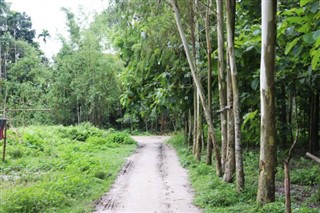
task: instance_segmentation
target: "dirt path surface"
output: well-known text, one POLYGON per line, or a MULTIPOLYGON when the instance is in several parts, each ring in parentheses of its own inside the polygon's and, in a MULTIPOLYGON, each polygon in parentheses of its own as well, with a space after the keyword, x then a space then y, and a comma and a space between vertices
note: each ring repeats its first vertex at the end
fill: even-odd
POLYGON ((117 179, 109 192, 102 197, 96 208, 96 212, 125 212, 129 213, 138 212, 176 213, 179 212, 183 213, 192 212, 196 213, 202 211, 191 204, 193 198, 193 194, 187 179, 187 171, 180 166, 177 156, 173 148, 164 143, 162 143, 170 137, 164 136, 141 136, 137 137, 133 137, 138 143, 139 147, 135 153, 129 158, 117 179))

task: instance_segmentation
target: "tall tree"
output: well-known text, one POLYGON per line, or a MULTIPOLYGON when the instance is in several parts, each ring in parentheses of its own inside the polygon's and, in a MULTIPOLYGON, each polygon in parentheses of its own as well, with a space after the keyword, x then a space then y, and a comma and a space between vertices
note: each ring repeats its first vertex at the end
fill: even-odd
MULTIPOLYGON (((207 7, 205 21, 205 29, 207 48, 207 53, 208 73, 208 81, 207 86, 208 86, 207 90, 208 96, 208 106, 211 116, 213 116, 212 113, 212 70, 211 55, 212 51, 210 33, 210 11, 212 3, 212 2, 213 1, 209 0, 207 2, 207 7)), ((207 164, 210 165, 212 164, 212 151, 213 147, 212 144, 212 140, 209 133, 208 132, 207 147, 207 164)), ((222 164, 222 169, 223 167, 223 162, 222 164)))
POLYGON ((274 94, 275 80, 275 56, 276 34, 276 14, 277 0, 261 0, 262 20, 262 30, 261 53, 260 83, 261 118, 260 146, 259 177, 257 200, 260 205, 275 201, 275 171, 277 154, 276 145, 275 111, 275 98, 274 94))
POLYGON ((220 154, 220 150, 218 145, 216 142, 216 138, 213 125, 212 118, 208 109, 204 94, 203 89, 198 76, 197 75, 193 59, 192 59, 189 48, 184 31, 182 27, 181 21, 180 14, 176 0, 168 0, 172 7, 174 12, 174 15, 179 33, 181 38, 190 68, 193 79, 199 93, 200 98, 202 107, 203 107, 204 113, 208 126, 208 130, 210 133, 212 140, 213 145, 214 147, 214 151, 216 163, 216 172, 218 176, 222 175, 221 163, 220 154))
MULTIPOLYGON (((201 70, 199 65, 200 63, 200 39, 199 22, 197 17, 199 4, 198 0, 194 0, 194 4, 190 4, 193 6, 193 10, 192 14, 193 14, 194 25, 194 29, 191 29, 193 38, 192 37, 193 43, 193 55, 195 67, 198 74, 198 76, 200 76, 200 72, 201 70)), ((196 104, 196 135, 195 148, 194 152, 196 159, 200 161, 201 160, 202 142, 203 139, 202 134, 203 130, 202 129, 203 125, 202 123, 203 115, 200 100, 200 96, 199 91, 200 90, 196 89, 196 98, 195 96, 196 104)))
POLYGON ((244 185, 243 158, 242 160, 241 136, 240 124, 241 120, 240 115, 240 107, 238 81, 237 77, 238 73, 237 73, 235 53, 234 44, 235 18, 236 6, 236 0, 227 0, 226 8, 227 12, 226 16, 228 37, 227 38, 228 47, 228 51, 230 66, 232 83, 233 97, 234 124, 235 129, 235 151, 236 173, 236 180, 237 190, 240 191, 243 189, 244 185))
POLYGON ((45 29, 41 30, 43 31, 38 35, 38 38, 42 37, 43 42, 46 43, 47 42, 47 38, 51 37, 50 36, 49 31, 45 29))
POLYGON ((221 145, 222 143, 221 155, 222 159, 221 160, 223 171, 225 168, 227 152, 227 111, 226 107, 227 103, 226 84, 225 64, 224 59, 224 26, 223 19, 224 21, 223 10, 223 0, 216 0, 217 12, 217 32, 218 40, 217 38, 218 44, 218 73, 219 95, 220 110, 221 128, 221 145))

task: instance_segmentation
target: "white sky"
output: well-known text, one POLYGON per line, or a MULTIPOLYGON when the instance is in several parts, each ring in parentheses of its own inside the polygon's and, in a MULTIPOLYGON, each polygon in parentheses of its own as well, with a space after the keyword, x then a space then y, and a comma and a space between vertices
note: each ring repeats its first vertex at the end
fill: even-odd
POLYGON ((63 34, 61 35, 67 36, 66 25, 66 18, 65 14, 61 10, 62 7, 69 8, 72 12, 76 13, 80 10, 78 9, 82 7, 86 14, 92 14, 92 17, 96 12, 100 12, 108 7, 108 0, 8 0, 5 2, 11 2, 11 10, 22 12, 26 12, 31 18, 32 24, 32 28, 36 30, 36 40, 40 43, 40 47, 47 57, 51 57, 58 52, 61 46, 60 42, 58 40, 58 34, 63 34), (48 30, 51 36, 52 37, 47 39, 47 43, 44 43, 40 37, 38 40, 38 35, 44 29, 48 30))

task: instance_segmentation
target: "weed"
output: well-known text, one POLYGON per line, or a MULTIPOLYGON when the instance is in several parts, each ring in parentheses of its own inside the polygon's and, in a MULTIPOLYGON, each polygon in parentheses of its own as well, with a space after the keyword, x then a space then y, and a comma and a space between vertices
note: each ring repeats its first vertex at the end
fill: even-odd
POLYGON ((0 212, 6 213, 23 212, 88 212, 92 211, 94 201, 100 197, 110 187, 126 157, 136 148, 135 143, 128 134, 101 130, 94 127, 90 124, 86 123, 79 126, 64 127, 62 126, 54 126, 44 127, 34 126, 20 129, 21 139, 16 136, 14 138, 8 130, 10 140, 7 147, 8 151, 7 162, 0 165, 1 174, 5 174, 7 178, 2 178, 0 185, 1 189, 0 198, 0 212))
MULTIPOLYGON (((244 150, 244 167, 246 182, 245 187, 242 193, 236 192, 235 185, 226 183, 223 180, 216 176, 214 166, 209 166, 202 162, 197 162, 194 157, 190 149, 185 142, 185 139, 183 134, 178 133, 170 138, 169 143, 174 146, 177 151, 181 161, 181 165, 189 170, 189 176, 192 184, 196 192, 194 203, 198 206, 204 209, 204 211, 212 213, 217 212, 227 213, 242 212, 254 213, 259 212, 263 213, 266 212, 279 213, 285 212, 284 197, 283 193, 278 193, 277 196, 276 202, 268 204, 262 207, 257 206, 256 200, 259 170, 259 158, 257 150, 250 149, 244 150)), ((295 164, 296 169, 292 169, 292 182, 302 184, 309 185, 308 187, 302 186, 303 190, 308 190, 309 187, 320 183, 319 169, 320 169, 318 165, 310 166, 310 161, 308 161, 304 159, 295 159, 296 165, 295 164)), ((293 208, 294 212, 306 212, 310 213, 317 212, 316 208, 318 207, 319 201, 319 191, 314 192, 310 199, 306 199, 299 203, 293 201, 293 208)), ((283 170, 281 165, 278 167, 277 180, 283 182, 283 170)), ((301 191, 292 190, 293 196, 301 191)))

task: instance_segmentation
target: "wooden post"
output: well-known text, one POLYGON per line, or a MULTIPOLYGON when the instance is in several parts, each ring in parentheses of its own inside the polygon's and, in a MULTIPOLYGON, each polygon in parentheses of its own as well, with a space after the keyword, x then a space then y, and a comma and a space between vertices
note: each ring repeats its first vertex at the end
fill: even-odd
POLYGON ((6 150, 6 136, 7 138, 6 129, 7 129, 6 126, 6 111, 8 110, 4 109, 3 112, 3 116, 4 124, 2 132, 3 130, 4 132, 4 138, 3 138, 4 140, 3 145, 2 162, 6 161, 5 160, 6 150))
POLYGON ((2 162, 6 161, 5 160, 6 150, 6 144, 7 140, 6 142, 7 135, 6 131, 7 127, 6 129, 6 125, 5 123, 4 130, 4 138, 3 149, 2 158, 2 162))

